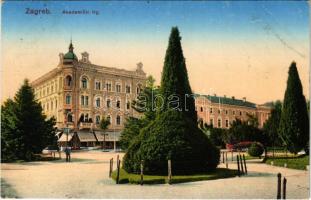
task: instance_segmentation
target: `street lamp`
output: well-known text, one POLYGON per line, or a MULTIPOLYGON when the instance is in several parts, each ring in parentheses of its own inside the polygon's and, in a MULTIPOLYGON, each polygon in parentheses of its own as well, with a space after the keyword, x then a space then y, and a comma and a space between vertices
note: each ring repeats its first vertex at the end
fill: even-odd
POLYGON ((68 141, 69 127, 67 126, 69 126, 68 122, 68 118, 69 114, 72 114, 72 112, 67 112, 66 117, 66 128, 64 128, 64 132, 66 133, 66 150, 68 147, 68 141))

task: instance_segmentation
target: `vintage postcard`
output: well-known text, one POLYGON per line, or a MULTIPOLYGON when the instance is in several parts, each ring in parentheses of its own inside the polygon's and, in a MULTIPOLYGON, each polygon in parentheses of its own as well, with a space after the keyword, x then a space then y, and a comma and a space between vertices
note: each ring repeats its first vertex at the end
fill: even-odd
POLYGON ((1 10, 1 198, 155 199, 310 199, 309 153, 310 103, 310 3, 306 1, 59 1, 14 1, 2 1, 1 10))

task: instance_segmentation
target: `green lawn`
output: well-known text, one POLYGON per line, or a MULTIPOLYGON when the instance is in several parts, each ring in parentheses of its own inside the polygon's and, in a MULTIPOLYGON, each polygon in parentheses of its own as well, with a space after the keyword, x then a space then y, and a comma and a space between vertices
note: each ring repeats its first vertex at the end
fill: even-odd
POLYGON ((302 170, 306 170, 306 166, 309 165, 309 156, 298 156, 300 157, 278 158, 267 158, 267 160, 265 162, 270 165, 272 160, 275 166, 279 166, 284 167, 284 164, 287 163, 287 167, 289 168, 302 170))
MULTIPOLYGON (((204 174, 186 175, 184 175, 172 176, 172 183, 178 183, 189 182, 205 180, 211 180, 216 179, 233 177, 237 175, 237 170, 228 169, 222 168, 217 168, 216 171, 204 174)), ((130 174, 125 171, 126 170, 120 169, 119 183, 121 184, 126 183, 136 184, 140 184, 140 175, 138 174, 130 174)), ((167 176, 145 175, 144 176, 144 184, 163 184, 168 182, 167 177, 167 176)), ((115 180, 117 175, 116 171, 114 171, 112 175, 112 179, 115 180)))
POLYGON ((2 178, 1 179, 1 198, 18 198, 18 197, 15 190, 2 178))

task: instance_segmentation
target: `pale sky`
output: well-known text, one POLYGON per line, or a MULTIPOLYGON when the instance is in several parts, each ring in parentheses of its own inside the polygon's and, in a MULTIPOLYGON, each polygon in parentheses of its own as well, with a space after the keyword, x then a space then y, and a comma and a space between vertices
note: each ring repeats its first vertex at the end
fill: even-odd
POLYGON ((178 26, 182 37, 182 44, 192 90, 196 93, 232 96, 239 98, 245 97, 256 104, 284 98, 288 69, 292 61, 296 61, 306 98, 309 99, 309 30, 309 7, 307 2, 257 2, 253 1, 247 2, 134 2, 71 2, 51 1, 49 2, 6 2, 2 4, 2 58, 1 73, 2 86, 1 101, 13 96, 22 83, 24 78, 33 80, 56 67, 59 61, 58 53, 67 53, 71 35, 73 40, 74 50, 80 59, 80 52, 87 51, 90 55, 90 61, 95 64, 126 69, 135 69, 137 63, 141 61, 144 65, 144 71, 149 75, 153 75, 159 84, 171 26, 178 26), (52 12, 48 15, 33 15, 25 14, 25 8, 47 8, 52 12), (63 9, 70 10, 97 10, 100 15, 86 14, 74 15, 62 14, 63 9))

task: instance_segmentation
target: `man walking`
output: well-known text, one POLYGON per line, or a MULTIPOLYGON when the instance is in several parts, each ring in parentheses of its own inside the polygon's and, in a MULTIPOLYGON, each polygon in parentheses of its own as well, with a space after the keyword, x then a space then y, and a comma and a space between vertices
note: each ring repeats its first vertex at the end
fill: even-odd
POLYGON ((66 158, 66 162, 70 162, 71 158, 71 154, 70 156, 71 152, 71 148, 67 146, 65 150, 66 158))

